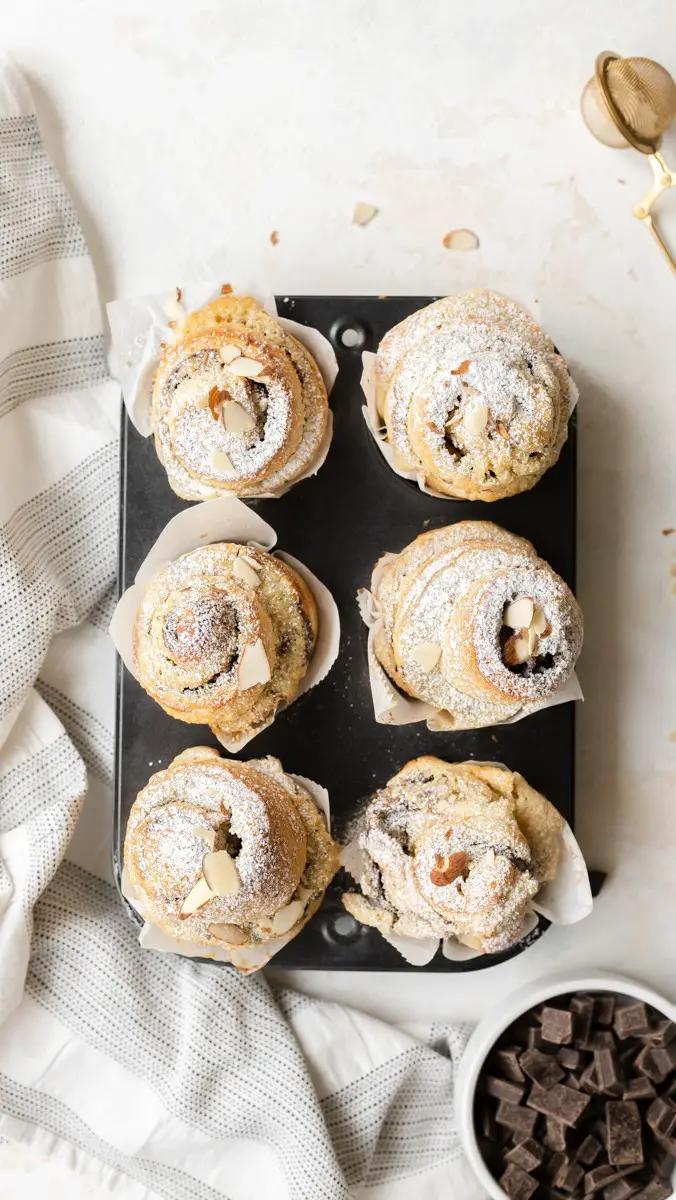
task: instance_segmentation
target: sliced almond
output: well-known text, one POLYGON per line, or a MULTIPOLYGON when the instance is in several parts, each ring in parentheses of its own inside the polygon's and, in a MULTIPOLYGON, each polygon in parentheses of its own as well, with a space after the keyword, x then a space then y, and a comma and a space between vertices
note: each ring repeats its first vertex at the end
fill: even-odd
POLYGON ((520 630, 529 628, 533 619, 535 606, 533 600, 527 597, 521 597, 507 605, 503 617, 503 624, 514 630, 520 630))
POLYGON ((437 855, 435 868, 430 871, 430 880, 436 886, 446 886, 463 874, 468 862, 468 854, 464 851, 457 851, 447 856, 437 855))
POLYGON ((352 223, 359 226, 363 227, 367 225, 372 221, 379 211, 377 207, 364 202, 358 202, 355 206, 352 218, 352 223))
POLYGON ((457 229, 448 232, 443 239, 443 244, 445 248, 455 251, 469 251, 477 249, 479 245, 479 240, 476 234, 472 231, 468 229, 457 229))
POLYGON ((478 435, 485 429, 488 419, 489 410, 487 406, 482 404, 469 409, 465 414, 463 420, 463 424, 468 433, 472 435, 478 435))
POLYGON ((187 313, 185 307, 180 301, 180 289, 176 288, 174 294, 167 299, 164 305, 164 312, 170 322, 174 322, 174 328, 179 329, 183 327, 187 318, 187 313))
POLYGON ((431 671, 437 664, 441 656, 442 648, 439 643, 434 643, 428 642, 415 645, 410 652, 410 657, 426 672, 431 671))
POLYGON ((203 876, 214 895, 221 896, 229 895, 240 890, 240 878, 234 861, 226 850, 210 851, 205 855, 202 864, 203 876))
POLYGON ((531 657, 537 653, 539 638, 537 633, 531 626, 526 633, 526 639, 528 650, 528 656, 531 657))
POLYGON ((198 396, 194 402, 196 408, 203 409, 211 406, 210 400, 212 388, 209 391, 198 396))
POLYGON ((238 557, 246 563, 253 569, 259 571, 261 570, 261 564, 253 557, 245 553, 241 553, 238 557))
POLYGON ((294 900, 274 914, 272 921, 272 930, 273 934, 279 936, 285 934, 295 925, 302 915, 304 911, 304 904, 299 900, 294 900))
POLYGON ((501 422, 496 422, 496 430, 501 437, 505 440, 509 440, 509 434, 507 429, 505 425, 501 422))
POLYGON ((233 375, 250 378, 255 378, 263 372, 264 368, 262 364, 252 359, 245 357, 239 357, 230 364, 230 370, 233 375))
POLYGON ((255 428, 255 420, 241 405, 234 401, 229 401, 222 407, 222 417, 226 432, 233 433, 249 432, 255 428))
POLYGON ((260 375, 255 378, 255 383, 260 384, 269 385, 272 381, 271 377, 267 375, 260 375))
POLYGON ((248 936, 242 929, 235 925, 227 923, 211 923, 208 927, 208 931, 211 936, 230 945, 245 945, 249 940, 248 936))
POLYGON ((268 682, 271 677, 270 667, 264 645, 260 638, 252 645, 246 646, 239 665, 238 678, 240 691, 245 691, 256 685, 268 682))
POLYGON ((182 919, 185 919, 201 908, 211 900, 214 894, 202 874, 185 899, 181 907, 179 915, 182 919))
POLYGON ((540 636, 544 634, 547 628, 548 623, 547 618, 543 610, 537 606, 534 606, 534 610, 530 625, 530 629, 540 636))
POLYGON ((257 571, 250 566, 248 562, 244 561, 243 556, 238 556, 233 563, 233 575, 237 578, 244 584, 252 588, 257 588, 261 585, 261 580, 257 571))
POLYGON ((463 360, 456 369, 451 369, 451 375, 456 376, 462 375, 467 373, 471 364, 471 360, 463 360))
POLYGON ((216 450, 211 453, 211 465, 213 470, 230 478, 236 478, 236 471, 228 455, 224 451, 216 450))
POLYGON ((216 834, 214 830, 206 827, 194 826, 191 831, 193 835, 204 840, 209 847, 212 851, 215 843, 216 834))
POLYGON ((219 357, 222 363, 228 365, 238 358, 242 356, 241 350, 235 346, 231 345, 227 345, 219 348, 219 357))
POLYGON ((529 643, 526 630, 522 630, 517 633, 512 634, 506 641, 504 645, 502 654, 504 663, 508 666, 516 666, 521 665, 527 661, 530 656, 529 643))

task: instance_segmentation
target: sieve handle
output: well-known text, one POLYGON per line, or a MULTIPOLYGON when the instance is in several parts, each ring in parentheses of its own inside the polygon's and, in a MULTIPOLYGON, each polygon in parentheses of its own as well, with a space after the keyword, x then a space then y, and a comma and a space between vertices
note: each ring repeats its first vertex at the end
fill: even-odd
POLYGON ((659 196, 665 191, 676 186, 676 174, 669 168, 661 154, 656 151, 647 158, 651 165, 654 176, 653 184, 642 200, 634 206, 633 211, 634 215, 643 222, 650 231, 665 257, 672 271, 676 273, 676 262, 661 237, 654 223, 651 211, 659 196))

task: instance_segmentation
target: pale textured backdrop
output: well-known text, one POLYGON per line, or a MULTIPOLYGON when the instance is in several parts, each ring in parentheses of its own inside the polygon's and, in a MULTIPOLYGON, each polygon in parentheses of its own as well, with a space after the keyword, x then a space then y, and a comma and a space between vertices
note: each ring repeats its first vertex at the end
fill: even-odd
MULTIPOLYGON (((474 1015, 517 984, 557 966, 620 966, 674 995, 676 988, 673 863, 665 851, 676 835, 676 745, 667 736, 676 726, 676 674, 670 667, 676 619, 668 569, 675 538, 660 535, 676 518, 672 463, 675 440, 673 324, 675 282, 629 207, 647 188, 647 168, 637 155, 606 151, 589 137, 578 115, 577 96, 601 48, 652 55, 676 72, 672 0, 534 2, 407 0, 276 0, 185 5, 174 0, 61 0, 24 0, 3 10, 3 43, 30 77, 48 144, 79 209, 105 298, 169 285, 197 271, 266 267, 273 288, 284 291, 440 293, 480 284, 539 301, 543 323, 566 355, 581 386, 579 595, 587 614, 587 643, 580 670, 588 701, 579 711, 578 832, 589 859, 612 872, 595 914, 584 926, 551 932, 528 955, 493 971, 459 978, 294 975, 293 984, 398 1020, 474 1015), (476 230, 480 251, 460 257, 440 246, 444 232, 460 225, 476 230), (380 214, 366 230, 351 227, 350 212, 358 199, 379 205, 380 214), (281 235, 275 248, 267 241, 272 228, 281 235)), ((45 1194, 23 1190, 22 1173, 11 1181, 13 1197, 45 1194)), ((666 226, 676 241, 676 194, 666 226)))

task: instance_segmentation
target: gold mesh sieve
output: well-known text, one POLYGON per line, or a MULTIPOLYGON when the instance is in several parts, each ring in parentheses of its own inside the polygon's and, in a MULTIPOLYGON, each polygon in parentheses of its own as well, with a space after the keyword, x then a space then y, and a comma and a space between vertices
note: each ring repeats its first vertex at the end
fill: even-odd
POLYGON ((676 176, 667 165, 659 151, 661 136, 676 115, 676 84, 669 72, 659 64, 647 58, 622 58, 610 52, 604 52, 597 58, 595 75, 585 87, 582 99, 582 113, 588 128, 598 140, 614 148, 632 147, 647 155, 654 175, 653 185, 641 202, 632 211, 649 229, 674 271, 676 264, 655 227, 651 211, 655 202, 662 192, 676 185, 676 176))

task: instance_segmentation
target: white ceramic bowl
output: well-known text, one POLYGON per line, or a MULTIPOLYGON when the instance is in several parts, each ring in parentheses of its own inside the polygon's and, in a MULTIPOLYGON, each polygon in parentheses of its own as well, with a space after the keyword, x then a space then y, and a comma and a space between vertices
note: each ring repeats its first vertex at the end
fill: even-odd
POLYGON ((488 1195, 496 1200, 505 1200, 505 1194, 484 1163, 477 1141, 474 1118, 474 1104, 477 1081, 486 1060, 495 1043, 511 1023, 536 1005, 557 996, 573 992, 595 992, 608 991, 646 1002, 676 1022, 676 1006, 652 989, 623 976, 597 970, 594 974, 564 973, 550 976, 527 985, 508 996, 500 1006, 490 1012, 480 1023, 470 1038, 459 1068, 455 1089, 455 1108, 457 1127, 464 1149, 472 1168, 488 1195))

